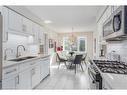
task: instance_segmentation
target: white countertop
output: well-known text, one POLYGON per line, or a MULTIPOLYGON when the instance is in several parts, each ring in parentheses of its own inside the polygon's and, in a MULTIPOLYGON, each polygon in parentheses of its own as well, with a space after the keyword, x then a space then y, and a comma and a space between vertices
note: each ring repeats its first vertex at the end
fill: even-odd
MULTIPOLYGON (((104 73, 101 71, 100 70, 97 66, 96 66, 101 74, 103 79, 102 82, 103 80, 107 81, 105 82, 109 84, 108 85, 112 88, 110 89, 127 89, 127 74, 118 74, 108 73, 104 73)), ((100 59, 99 58, 99 60, 100 60, 100 59)))
POLYGON ((118 74, 106 73, 102 73, 102 76, 110 86, 112 89, 127 89, 127 75, 125 74, 118 74))
MULTIPOLYGON (((37 57, 25 60, 17 62, 13 61, 4 61, 3 64, 3 68, 5 68, 18 64, 31 61, 43 58, 49 57, 51 55, 38 55, 37 57)), ((31 56, 33 55, 28 55, 31 56)), ((23 57, 25 57, 24 55, 23 57)))

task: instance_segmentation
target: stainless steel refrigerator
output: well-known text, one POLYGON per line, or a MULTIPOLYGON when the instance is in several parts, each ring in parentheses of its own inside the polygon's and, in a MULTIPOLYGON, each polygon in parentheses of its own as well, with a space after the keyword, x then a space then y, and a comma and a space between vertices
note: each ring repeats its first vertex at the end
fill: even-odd
POLYGON ((0 12, 0 89, 2 89, 2 29, 3 31, 2 26, 2 16, 0 12))

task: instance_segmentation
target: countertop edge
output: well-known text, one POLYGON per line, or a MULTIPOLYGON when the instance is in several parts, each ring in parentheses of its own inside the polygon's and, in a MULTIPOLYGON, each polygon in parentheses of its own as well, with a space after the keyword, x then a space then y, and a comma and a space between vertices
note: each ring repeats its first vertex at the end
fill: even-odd
MULTIPOLYGON (((8 65, 6 67, 6 65, 1 68, 5 69, 8 68, 12 66, 21 64, 27 62, 34 61, 32 60, 37 60, 43 58, 50 57, 50 55, 41 55, 43 56, 38 56, 34 58, 25 60, 23 61, 17 62, 9 61, 6 62, 11 62, 14 64, 8 65)), ((7 64, 6 63, 5 61, 5 63, 3 61, 3 64, 7 64)))

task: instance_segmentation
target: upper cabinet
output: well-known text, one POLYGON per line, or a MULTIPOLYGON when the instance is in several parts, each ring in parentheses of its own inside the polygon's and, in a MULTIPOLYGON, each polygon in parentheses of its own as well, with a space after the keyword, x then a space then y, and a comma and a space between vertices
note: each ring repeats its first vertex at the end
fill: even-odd
POLYGON ((24 17, 21 18, 23 18, 22 21, 22 32, 26 33, 27 34, 33 35, 32 26, 32 21, 31 21, 28 19, 24 17))
POLYGON ((3 42, 6 42, 8 39, 8 8, 4 7, 1 8, 1 13, 3 17, 3 42))
POLYGON ((44 34, 43 30, 44 31, 43 27, 42 27, 39 25, 35 23, 32 24, 32 29, 34 36, 34 44, 44 44, 44 35, 43 32, 44 34))
POLYGON ((34 43, 33 41, 34 44, 38 44, 38 34, 40 30, 39 29, 39 25, 35 24, 37 23, 32 23, 32 29, 34 36, 33 35, 34 39, 34 43))
POLYGON ((40 30, 38 34, 39 42, 40 44, 44 44, 44 31, 43 27, 40 27, 40 30))
POLYGON ((8 33, 14 33, 20 35, 28 36, 33 39, 32 40, 31 42, 30 40, 30 44, 44 44, 44 36, 43 38, 44 34, 43 36, 44 31, 43 27, 38 24, 27 18, 12 10, 5 7, 1 7, 1 13, 3 17, 3 32, 4 30, 3 35, 3 42, 9 41, 8 40, 8 33))
POLYGON ((21 32, 22 32, 22 16, 15 12, 11 10, 9 10, 8 18, 9 17, 8 19, 8 23, 9 29, 14 31, 21 32))

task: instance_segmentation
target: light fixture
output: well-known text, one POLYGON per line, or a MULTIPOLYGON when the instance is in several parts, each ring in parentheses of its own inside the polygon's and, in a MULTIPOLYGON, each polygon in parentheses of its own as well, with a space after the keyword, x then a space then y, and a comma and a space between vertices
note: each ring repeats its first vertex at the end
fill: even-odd
POLYGON ((49 20, 44 20, 45 25, 46 24, 49 24, 53 22, 49 20))
POLYGON ((70 37, 70 40, 72 46, 76 41, 76 38, 73 33, 74 32, 74 28, 72 26, 72 33, 70 37))

